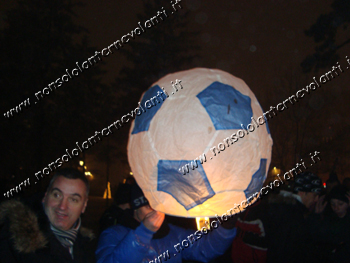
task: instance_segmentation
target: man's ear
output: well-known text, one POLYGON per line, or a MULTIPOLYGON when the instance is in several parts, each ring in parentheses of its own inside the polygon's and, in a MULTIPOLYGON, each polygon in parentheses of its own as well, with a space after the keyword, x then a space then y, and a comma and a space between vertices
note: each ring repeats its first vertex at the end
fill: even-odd
POLYGON ((81 213, 84 213, 86 209, 88 200, 87 198, 85 202, 81 213))

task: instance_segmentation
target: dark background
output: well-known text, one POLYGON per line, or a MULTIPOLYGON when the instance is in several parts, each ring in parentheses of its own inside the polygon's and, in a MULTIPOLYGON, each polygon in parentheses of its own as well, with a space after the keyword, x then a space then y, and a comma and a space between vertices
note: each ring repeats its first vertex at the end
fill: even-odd
MULTIPOLYGON (((62 86, 36 104, 9 119, 1 116, 1 188, 3 193, 29 177, 35 180, 34 174, 64 154, 66 149, 73 150, 76 141, 82 142, 136 107, 142 93, 154 82, 168 73, 196 67, 219 68, 243 79, 254 93, 265 111, 281 102, 323 74, 338 62, 345 69, 348 65, 344 56, 350 56, 349 27, 350 1, 303 1, 214 1, 184 0, 180 2, 182 9, 128 43, 122 48, 62 86)), ((137 21, 145 22, 164 7, 167 11, 171 9, 170 1, 101 1, 34 0, 30 1, 0 1, 0 54, 0 68, 1 112, 4 113, 29 97, 34 100, 33 95, 64 74, 66 68, 73 69, 76 61, 82 62, 137 27, 137 21)), ((349 87, 350 71, 345 70, 340 76, 330 81, 269 122, 272 137, 274 141, 271 168, 276 167, 283 172, 291 169, 300 158, 307 158, 310 152, 319 151, 322 161, 315 166, 315 171, 326 181, 338 157, 335 170, 340 180, 349 175, 349 150, 348 137, 350 125, 350 91, 349 87)), ((130 125, 126 126, 106 138, 66 165, 79 168, 79 160, 85 160, 86 170, 91 173, 92 195, 102 197, 108 174, 112 188, 129 175, 130 169, 127 162, 126 149, 130 125)), ((44 190, 51 174, 37 184, 25 190, 24 195, 44 190)))

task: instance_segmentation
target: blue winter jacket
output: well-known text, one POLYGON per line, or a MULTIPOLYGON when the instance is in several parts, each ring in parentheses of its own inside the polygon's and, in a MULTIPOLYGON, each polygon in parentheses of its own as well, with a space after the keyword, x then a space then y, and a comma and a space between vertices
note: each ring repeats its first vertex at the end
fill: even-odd
POLYGON ((96 252, 97 263, 117 263, 121 262, 136 263, 153 263, 166 261, 170 263, 177 263, 182 262, 182 259, 189 260, 193 260, 203 262, 207 262, 223 254, 231 244, 236 234, 236 228, 232 229, 226 229, 220 226, 216 229, 211 229, 208 233, 204 232, 189 230, 169 224, 170 231, 164 238, 156 239, 152 239, 154 232, 149 230, 141 223, 135 230, 119 225, 114 226, 107 229, 101 234, 96 252))

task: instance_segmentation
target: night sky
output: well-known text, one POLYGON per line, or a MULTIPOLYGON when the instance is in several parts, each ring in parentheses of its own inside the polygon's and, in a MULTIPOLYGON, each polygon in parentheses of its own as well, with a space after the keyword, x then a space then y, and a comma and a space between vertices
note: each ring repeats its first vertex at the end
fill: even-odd
MULTIPOLYGON (((276 105, 293 94, 293 90, 299 89, 310 83, 314 76, 318 77, 330 70, 332 65, 306 74, 302 72, 300 63, 315 51, 316 44, 313 38, 305 35, 305 31, 313 25, 321 14, 326 14, 332 11, 332 0, 318 1, 301 0, 297 1, 270 0, 264 1, 215 1, 181 0, 182 9, 172 15, 181 17, 188 11, 188 31, 196 33, 194 41, 201 49, 188 51, 196 56, 187 68, 201 67, 222 69, 244 80, 255 94, 264 110, 276 105)), ((317 171, 325 181, 336 158, 340 158, 336 170, 340 179, 350 175, 348 171, 350 152, 346 135, 350 126, 350 94, 349 89, 350 71, 346 71, 310 95, 300 107, 298 105, 272 120, 270 126, 274 143, 272 165, 286 168, 293 167, 295 158, 303 157, 313 150, 319 150, 323 159, 317 171), (298 156, 294 156, 295 149, 293 140, 296 128, 301 130, 299 139, 303 136, 303 147, 297 148, 298 156), (310 114, 310 119, 301 121, 296 127, 293 117, 294 112, 297 116, 310 114), (304 124, 308 128, 301 129, 304 124)), ((74 9, 76 15, 73 19, 74 23, 88 29, 88 46, 100 51, 137 27, 139 20, 137 14, 143 13, 143 1, 102 1, 84 0, 84 5, 74 9)), ((93 71, 97 69, 105 71, 100 75, 102 83, 114 89, 116 94, 122 93, 116 82, 123 67, 134 65, 121 52, 118 51, 104 59, 105 64, 100 64, 89 70, 93 71)), ((98 179, 96 185, 104 183, 106 167, 97 157, 94 149, 86 153, 88 168, 98 179)), ((128 172, 127 163, 118 161, 118 155, 114 155, 109 171, 112 185, 122 180, 128 172)), ((3 113, 17 105, 28 96, 24 95, 19 100, 17 88, 15 97, 8 89, 3 95, 1 108, 3 113)), ((61 150, 74 148, 72 144, 65 145, 60 138, 62 128, 50 131, 62 149, 52 152, 49 160, 55 159, 65 153, 61 150)), ((125 154, 129 125, 122 132, 111 136, 109 140, 114 141, 119 145, 121 154, 125 154)), ((350 56, 350 43, 338 50, 339 59, 337 60, 344 69, 348 66, 345 56, 350 56)), ((112 123, 126 113, 129 109, 121 109, 105 116, 105 123, 112 123)), ((336 43, 342 43, 349 38, 350 29, 341 27, 337 30, 336 43)), ((11 130, 9 125, 14 125, 15 120, 8 120, 3 117, 1 124, 4 141, 11 130)), ((1 18, 6 18, 5 12, 17 5, 0 1, 1 18)), ((170 1, 164 1, 154 11, 154 16, 163 7, 167 10, 171 9, 170 1)), ((74 96, 74 83, 63 87, 67 96, 74 96)), ((131 42, 148 40, 151 28, 131 42)), ((93 108, 110 107, 114 103, 99 105, 90 100, 89 107, 93 108)), ((14 117, 14 119, 26 118, 30 111, 34 112, 33 107, 14 117)), ((156 26, 162 27, 175 21, 169 18, 156 26)), ((87 134, 93 134, 95 130, 101 130, 102 126, 88 128, 87 134)), ((38 75, 44 83, 50 83, 53 78, 38 75)), ((2 152, 6 153, 12 142, 8 142, 2 152)), ((27 165, 21 169, 31 171, 36 169, 27 165)), ((84 128, 77 126, 65 127, 66 130, 84 128)), ((95 148, 102 147, 107 143, 105 139, 95 148)), ((19 136, 26 136, 25 131, 16 131, 19 136)), ((141 89, 145 91, 153 83, 148 83, 141 89)), ((85 140, 77 135, 71 141, 85 140)), ((64 116, 56 115, 51 117, 58 120, 64 116)), ((81 36, 75 36, 74 41, 81 41, 81 36)), ((3 20, 0 29, 7 28, 3 20)), ((61 67, 73 67, 68 62, 61 67)), ((34 92, 44 87, 32 87, 34 92)), ((175 42, 181 42, 185 40, 178 37, 175 42)), ((21 54, 25 55, 27 49, 21 49, 21 54)), ((49 99, 55 101, 55 95, 51 95, 49 99)), ((14 183, 19 183, 23 175, 18 180, 14 179, 14 183)), ((179 33, 176 28, 174 23, 174 34, 179 33)), ((93 50, 88 52, 90 56, 94 54, 93 50)), ((57 78, 63 72, 57 72, 57 78)), ((136 74, 129 78, 138 78, 136 74)), ((79 109, 74 113, 79 115, 79 109)), ((51 113, 46 113, 48 119, 51 113)), ((127 43, 123 48, 128 49, 127 43)), ((129 107, 135 108, 136 104, 129 107)), ((14 147, 19 147, 13 142, 14 147)), ((100 195, 100 190, 95 192, 100 195)), ((28 88, 24 86, 23 91, 28 88)))

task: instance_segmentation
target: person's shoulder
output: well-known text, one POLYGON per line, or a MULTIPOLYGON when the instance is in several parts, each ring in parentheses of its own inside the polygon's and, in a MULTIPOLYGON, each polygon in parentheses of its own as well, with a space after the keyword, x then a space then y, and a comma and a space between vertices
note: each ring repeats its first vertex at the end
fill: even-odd
POLYGON ((105 229, 101 234, 102 235, 124 235, 128 233, 128 232, 132 230, 131 228, 124 226, 120 224, 116 224, 116 225, 111 226, 105 229))
POLYGON ((143 227, 139 227, 135 230, 126 226, 120 225, 122 224, 118 224, 107 228, 101 233, 98 239, 99 247, 112 244, 117 244, 127 236, 129 235, 129 238, 136 240, 138 236, 144 236, 145 234, 143 229, 138 229, 143 227))

